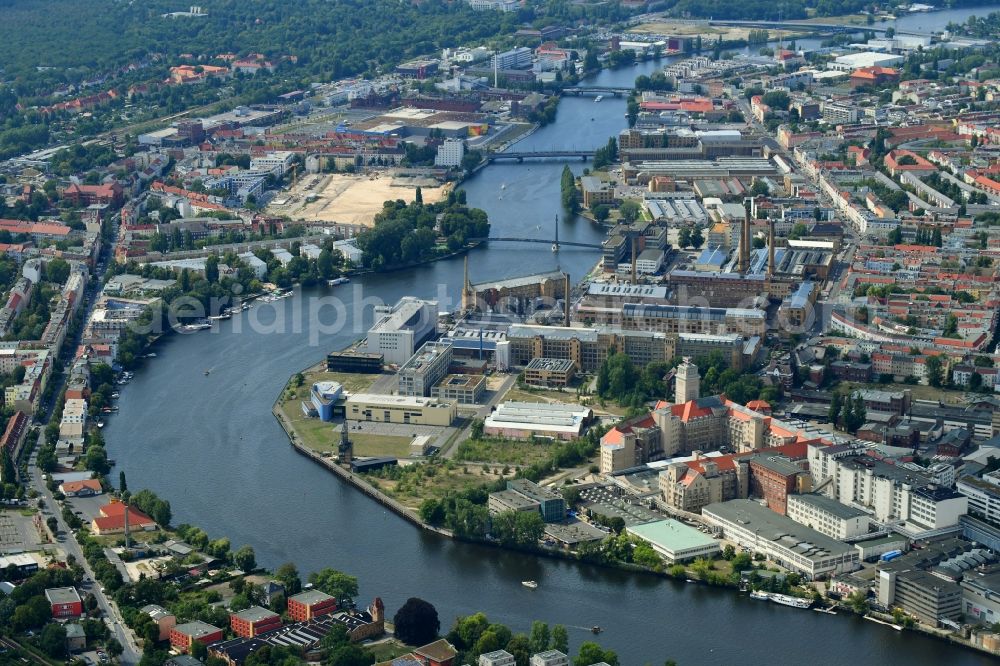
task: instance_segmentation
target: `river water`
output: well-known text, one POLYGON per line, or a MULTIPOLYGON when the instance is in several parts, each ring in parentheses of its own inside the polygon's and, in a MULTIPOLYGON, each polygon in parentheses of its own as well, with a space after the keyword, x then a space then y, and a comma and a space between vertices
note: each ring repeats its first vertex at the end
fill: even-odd
MULTIPOLYGON (((306 291, 305 297, 337 296, 344 310, 327 307, 314 318, 309 312, 309 298, 287 299, 251 310, 209 332, 175 336, 157 346, 158 353, 122 392, 119 411, 105 429, 109 450, 133 489, 150 488, 171 501, 175 523, 191 522, 238 545, 253 544, 260 563, 271 568, 292 560, 304 574, 328 565, 358 576, 363 604, 379 594, 392 614, 409 596, 422 596, 436 605, 445 631, 456 616, 482 611, 516 631, 526 631, 534 619, 568 625, 572 650, 593 637, 586 628, 599 623, 605 630, 598 640, 629 666, 674 659, 683 664, 855 664, 886 663, 970 665, 992 663, 989 658, 911 633, 902 634, 854 617, 827 615, 755 602, 728 591, 456 542, 423 532, 295 454, 269 408, 289 375, 362 336, 371 320, 371 299, 392 303, 403 295, 458 299, 462 281, 461 257, 398 273, 366 276, 347 285, 306 291), (520 586, 524 579, 538 580, 537 591, 520 586), (328 332, 338 322, 347 324, 337 332, 328 332)), ((550 239, 559 207, 560 162, 492 165, 464 185, 470 204, 487 210, 497 236, 550 239)), ((566 98, 560 105, 557 121, 524 140, 518 148, 589 148, 602 145, 625 125, 623 99, 566 98)), ((557 255, 546 244, 496 243, 468 254, 474 282, 562 267, 577 279, 591 269, 600 255, 596 250, 563 248, 557 255)), ((604 235, 585 220, 560 220, 560 239, 597 244, 604 235)), ((600 73, 591 83, 629 86, 636 75, 653 71, 652 62, 638 67, 600 73)), ((570 162, 577 174, 586 165, 570 162)))

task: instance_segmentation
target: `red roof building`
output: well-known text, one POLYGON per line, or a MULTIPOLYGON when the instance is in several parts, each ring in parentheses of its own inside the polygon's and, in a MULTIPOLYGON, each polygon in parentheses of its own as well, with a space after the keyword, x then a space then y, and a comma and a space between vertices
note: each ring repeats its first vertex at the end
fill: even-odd
POLYGON ((97 535, 125 533, 126 514, 127 507, 128 525, 130 530, 153 530, 158 526, 154 520, 137 509, 130 507, 116 500, 100 508, 98 516, 94 518, 91 525, 93 533, 97 535))
POLYGON ((97 185, 86 185, 72 184, 65 188, 62 194, 63 198, 71 201, 77 206, 83 205, 104 204, 115 206, 121 203, 123 198, 123 188, 116 182, 97 185))
POLYGON ((895 69, 887 67, 875 66, 870 67, 864 67, 854 71, 850 77, 850 83, 852 88, 857 88, 866 86, 871 87, 875 87, 894 84, 899 81, 899 72, 895 69))

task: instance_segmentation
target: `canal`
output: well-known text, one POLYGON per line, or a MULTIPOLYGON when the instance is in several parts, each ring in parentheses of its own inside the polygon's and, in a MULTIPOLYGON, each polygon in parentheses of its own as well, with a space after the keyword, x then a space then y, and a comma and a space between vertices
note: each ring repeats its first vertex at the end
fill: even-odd
MULTIPOLYGON (((289 375, 362 336, 371 320, 371 301, 393 302, 402 296, 439 297, 458 299, 462 281, 461 257, 399 273, 367 276, 348 285, 307 291, 303 296, 256 308, 210 332, 175 336, 156 347, 157 354, 122 392, 120 410, 105 429, 110 454, 127 474, 130 489, 150 488, 172 503, 175 523, 190 522, 239 545, 251 543, 261 564, 272 568, 292 560, 304 574, 329 565, 359 577, 362 603, 381 595, 391 614, 410 596, 424 597, 437 606, 445 632, 455 617, 480 611, 518 631, 526 631, 534 619, 568 626, 572 649, 593 638, 586 628, 598 623, 606 630, 598 639, 630 666, 675 659, 683 664, 801 664, 890 663, 967 665, 992 663, 986 657, 911 633, 902 634, 844 614, 836 617, 750 601, 731 592, 452 541, 422 532, 294 452, 269 409, 289 375), (345 304, 341 314, 330 306, 313 319, 307 305, 319 296, 335 296, 345 304), (537 591, 520 586, 525 578, 539 581, 537 591)), ((470 203, 488 211, 496 235, 550 238, 558 214, 561 239, 598 243, 604 234, 584 219, 563 219, 559 204, 560 162, 491 165, 465 185, 470 203)), ((518 148, 582 148, 602 145, 625 125, 623 99, 566 98, 560 105, 557 121, 524 140, 518 148)), ((468 255, 474 282, 563 267, 577 280, 599 259, 596 250, 566 248, 554 254, 546 244, 498 243, 468 255)), ((636 75, 653 71, 652 62, 599 75, 591 83, 629 86, 636 75)), ((586 165, 571 162, 577 174, 586 165)))

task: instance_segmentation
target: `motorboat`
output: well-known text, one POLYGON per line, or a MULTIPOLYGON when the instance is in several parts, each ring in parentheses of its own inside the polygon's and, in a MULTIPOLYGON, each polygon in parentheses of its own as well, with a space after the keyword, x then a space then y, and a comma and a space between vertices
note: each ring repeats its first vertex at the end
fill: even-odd
POLYGON ((536 589, 538 588, 538 584, 536 581, 532 580, 524 580, 526 581, 522 581, 522 585, 531 589, 536 589))

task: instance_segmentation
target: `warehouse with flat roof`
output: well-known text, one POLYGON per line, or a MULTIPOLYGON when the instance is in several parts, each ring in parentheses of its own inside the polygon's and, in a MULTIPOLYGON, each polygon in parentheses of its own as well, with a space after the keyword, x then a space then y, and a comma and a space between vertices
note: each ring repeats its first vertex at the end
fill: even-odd
POLYGON ((670 564, 692 560, 701 557, 714 557, 719 551, 719 541, 694 528, 672 519, 667 519, 654 522, 626 527, 628 533, 648 543, 670 564))

